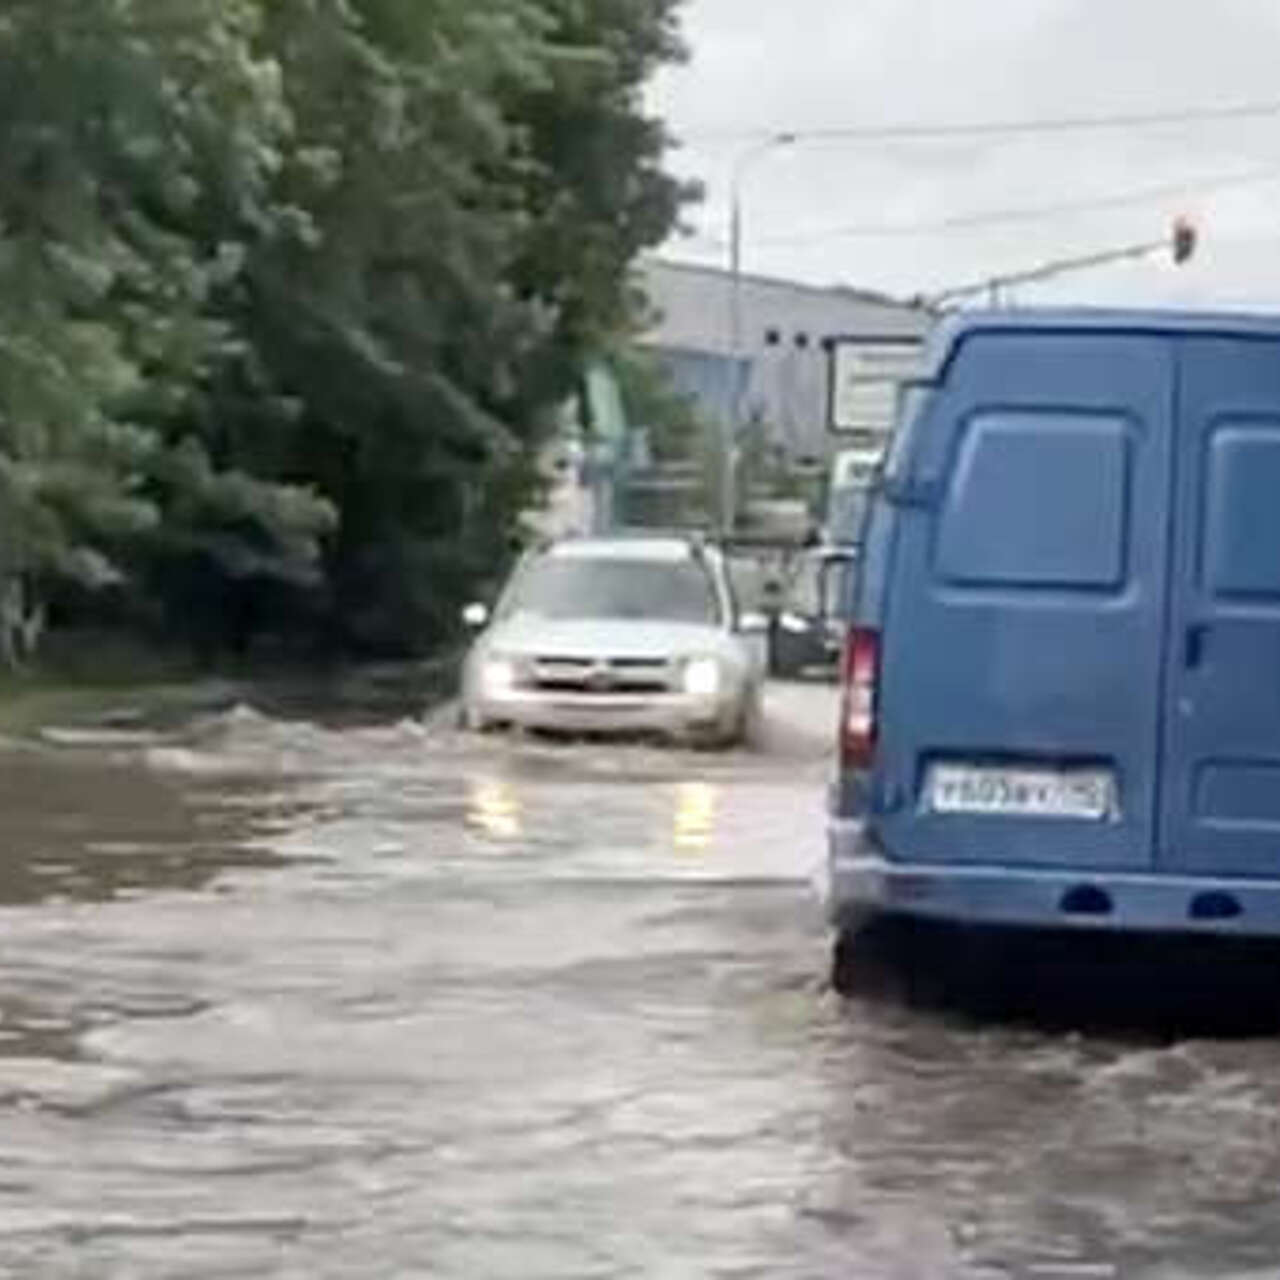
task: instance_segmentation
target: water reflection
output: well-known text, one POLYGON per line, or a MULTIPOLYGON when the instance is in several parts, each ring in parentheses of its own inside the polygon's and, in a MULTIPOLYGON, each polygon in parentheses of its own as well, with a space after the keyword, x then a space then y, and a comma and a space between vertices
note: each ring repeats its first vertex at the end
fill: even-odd
POLYGON ((4 857, 0 861, 0 906, 52 900, 105 901, 127 897, 148 889, 201 889, 228 866, 269 864, 277 860, 260 846, 261 822, 267 824, 270 799, 259 785, 238 804, 225 787, 218 793, 185 780, 178 784, 141 769, 130 756, 71 750, 7 749, 0 751, 0 805, 5 837, 4 857))
POLYGON ((677 850, 687 853, 700 853, 709 849, 713 843, 719 796, 717 787, 704 781, 689 781, 676 787, 674 821, 674 840, 677 850))
MULTIPOLYGON (((533 836, 531 825, 540 829, 549 823, 558 821, 552 795, 541 795, 543 812, 532 825, 526 810, 526 799, 518 782, 496 776, 482 776, 469 781, 467 797, 467 824, 475 831, 496 842, 509 843, 533 836)), ((716 784, 699 779, 678 783, 668 793, 672 801, 668 810, 664 804, 652 817, 670 825, 670 835, 675 851, 685 855, 701 855, 712 849, 716 840, 721 790, 716 784)), ((643 795, 637 795, 638 809, 641 813, 646 807, 643 795)), ((640 848, 650 843, 650 839, 643 839, 640 848)), ((659 848, 662 837, 655 831, 659 848)))
POLYGON ((522 835, 522 812, 519 794, 511 783, 499 778, 481 778, 472 782, 470 789, 468 819, 471 825, 496 841, 513 841, 522 835))
MULTIPOLYGON (((825 734, 834 711, 801 685, 776 696, 796 725, 759 756, 712 757, 465 741, 398 726, 336 732, 239 713, 182 735, 163 762, 118 740, 0 758, 7 855, 0 865, 0 902, 43 901, 0 913, 0 1120, 6 1140, 0 1192, 0 1273, 19 1275, 416 1275, 453 1278, 627 1275, 907 1278, 1106 1274, 1203 1276, 1267 1268, 1280 1253, 1280 1087, 1273 1039, 1224 1041, 1065 1034, 1055 1024, 1074 991, 1091 1012, 1125 985, 1118 943, 1076 939, 1069 953, 1011 942, 990 957, 921 944, 866 958, 866 989, 847 1002, 821 993, 826 941, 803 879, 820 851, 822 760, 799 730, 825 734), (972 971, 1015 1010, 997 1019, 961 998, 972 971), (277 850, 281 869, 268 875, 219 875, 259 847, 277 850)), ((1158 996, 1224 1005, 1222 969, 1194 948, 1181 969, 1153 957, 1131 1003, 1149 1020, 1158 996)), ((1277 954, 1252 948, 1251 978, 1237 1001, 1270 1036, 1277 954)))

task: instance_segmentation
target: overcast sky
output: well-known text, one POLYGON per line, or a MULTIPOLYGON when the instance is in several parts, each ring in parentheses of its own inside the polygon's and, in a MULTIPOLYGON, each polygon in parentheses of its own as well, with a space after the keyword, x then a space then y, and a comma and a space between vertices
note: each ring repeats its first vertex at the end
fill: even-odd
MULTIPOLYGON (((756 158, 744 177, 745 267, 756 272, 916 295, 1045 260, 1160 237, 1176 213, 1191 214, 1202 228, 1202 249, 1192 265, 1177 270, 1165 260, 1112 267, 1020 290, 1018 300, 1280 308, 1280 108, 1270 118, 1221 120, 1120 130, 884 143, 805 139, 756 158), (913 231, 938 220, 1110 201, 1109 207, 974 227, 913 231)), ((671 166, 706 185, 706 201, 687 215, 694 232, 667 246, 670 257, 720 264, 727 262, 728 195, 734 163, 758 134, 779 131, 1148 114, 1280 101, 1280 4, 1275 0, 687 0, 686 31, 692 55, 689 65, 664 73, 651 91, 651 104, 681 141, 671 166)))

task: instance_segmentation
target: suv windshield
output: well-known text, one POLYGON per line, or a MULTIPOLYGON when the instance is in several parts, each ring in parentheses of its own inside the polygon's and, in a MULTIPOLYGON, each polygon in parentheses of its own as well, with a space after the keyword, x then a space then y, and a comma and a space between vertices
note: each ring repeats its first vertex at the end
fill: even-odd
POLYGON ((516 582, 501 611, 504 616, 520 614, 558 620, 631 619, 714 625, 720 622, 720 611, 713 583, 704 568, 694 561, 674 562, 547 557, 536 562, 516 582))

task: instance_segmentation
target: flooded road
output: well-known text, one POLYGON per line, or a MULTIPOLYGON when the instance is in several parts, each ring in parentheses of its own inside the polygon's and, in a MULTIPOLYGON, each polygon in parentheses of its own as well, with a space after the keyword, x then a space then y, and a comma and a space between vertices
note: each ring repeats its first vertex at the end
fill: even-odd
MULTIPOLYGON (((18 1277, 437 1277, 461 1280, 571 1280, 612 1277, 1272 1277, 1280 1254, 1280 1037, 1261 1007, 1252 1033, 1229 1038, 1142 1024, 1081 1034, 1039 1018, 1037 982, 1029 1012, 993 1017, 889 988, 843 1003, 825 989, 826 944, 813 881, 822 856, 821 801, 834 699, 824 688, 772 689, 767 740, 757 751, 722 757, 621 746, 565 746, 463 738, 440 723, 338 729, 274 719, 243 708, 165 733, 68 731, 4 749, 0 779, 5 841, 0 893, 0 1275, 18 1277)), ((1271 1001, 1270 970, 1249 999, 1271 1001)))

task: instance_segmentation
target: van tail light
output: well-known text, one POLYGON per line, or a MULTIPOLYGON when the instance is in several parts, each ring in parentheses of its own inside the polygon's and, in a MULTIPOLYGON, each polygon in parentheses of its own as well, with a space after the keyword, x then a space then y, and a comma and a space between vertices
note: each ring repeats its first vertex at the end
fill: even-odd
POLYGON ((878 631, 853 626, 847 633, 843 664, 843 692, 841 722, 841 761, 845 768, 865 769, 871 767, 877 738, 878 686, 880 659, 880 637, 878 631))

